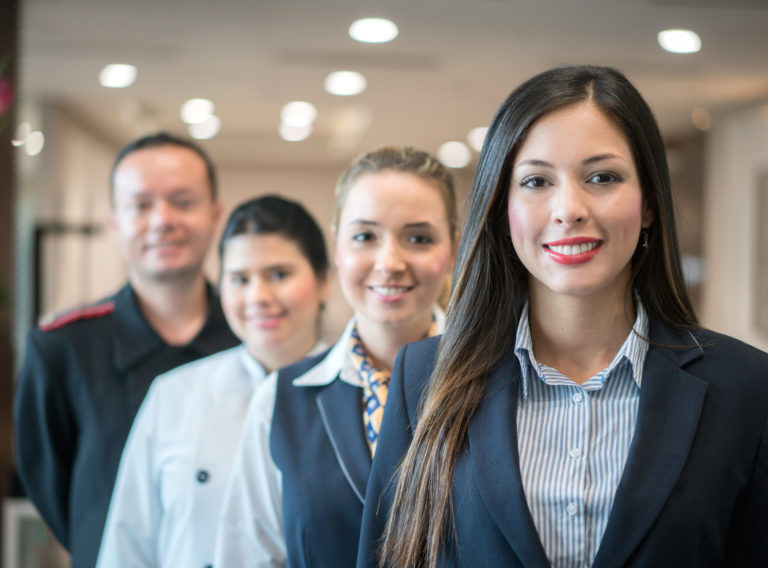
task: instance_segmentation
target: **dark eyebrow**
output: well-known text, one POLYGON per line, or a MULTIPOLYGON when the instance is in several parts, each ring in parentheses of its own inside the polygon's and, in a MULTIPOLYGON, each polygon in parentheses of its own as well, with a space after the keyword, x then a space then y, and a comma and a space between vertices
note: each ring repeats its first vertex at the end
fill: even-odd
POLYGON ((582 165, 587 165, 593 163, 598 162, 609 159, 621 159, 621 157, 615 154, 608 153, 602 154, 590 157, 582 161, 582 165))
POLYGON ((376 226, 380 224, 378 222, 363 219, 352 219, 348 224, 348 226, 355 225, 359 225, 376 226))
POLYGON ((433 224, 427 221, 422 221, 420 222, 406 223, 404 227, 410 229, 415 228, 432 228, 433 224))
POLYGON ((190 188, 186 188, 183 187, 175 189, 169 193, 172 197, 181 196, 193 195, 196 193, 190 188))
MULTIPOLYGON (((582 161, 583 166, 609 159, 621 159, 621 157, 615 154, 607 153, 588 157, 582 161)), ((517 167, 526 166, 533 166, 544 167, 554 169, 554 165, 544 160, 536 159, 527 159, 519 163, 517 167)))
MULTIPOLYGON (((408 229, 417 228, 429 228, 433 227, 433 224, 427 221, 419 221, 417 222, 407 223, 403 226, 408 229)), ((354 219, 347 225, 356 225, 375 226, 379 226, 378 222, 362 219, 354 219)))
MULTIPOLYGON (((258 271, 262 273, 266 272, 270 272, 280 270, 290 270, 294 268, 295 264, 290 262, 282 262, 262 267, 258 271)), ((249 272, 249 268, 245 267, 238 267, 232 268, 222 267, 223 271, 230 274, 237 274, 249 272)))
MULTIPOLYGON (((168 194, 170 198, 182 196, 194 195, 195 192, 191 189, 182 187, 171 190, 168 194)), ((153 193, 154 192, 147 190, 135 192, 131 197, 131 199, 142 199, 147 198, 154 199, 158 196, 153 193)))
POLYGON ((519 163, 517 167, 526 166, 535 166, 546 167, 552 169, 555 167, 552 164, 544 160, 534 159, 527 159, 519 163))
POLYGON ((294 268, 295 264, 288 262, 281 262, 283 263, 278 263, 271 265, 266 266, 262 268, 262 272, 268 272, 282 270, 289 270, 294 268))

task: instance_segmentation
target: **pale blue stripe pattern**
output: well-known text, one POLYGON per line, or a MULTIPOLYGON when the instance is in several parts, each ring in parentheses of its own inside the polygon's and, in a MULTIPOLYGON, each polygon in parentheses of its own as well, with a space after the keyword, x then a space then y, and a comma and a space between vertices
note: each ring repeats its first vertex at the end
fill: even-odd
POLYGON ((522 376, 517 414, 518 442, 522 482, 527 503, 543 546, 553 568, 581 568, 592 564, 602 539, 635 429, 643 368, 648 347, 648 317, 640 301, 636 298, 637 318, 633 328, 611 364, 580 386, 553 368, 537 363, 532 350, 527 303, 522 311, 518 327, 515 352, 521 364, 522 376))

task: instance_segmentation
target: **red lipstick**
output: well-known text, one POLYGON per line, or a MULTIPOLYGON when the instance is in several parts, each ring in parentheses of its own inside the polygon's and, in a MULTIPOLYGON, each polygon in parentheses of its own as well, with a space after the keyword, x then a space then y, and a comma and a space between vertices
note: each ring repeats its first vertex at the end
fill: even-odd
POLYGON ((567 265, 576 265, 586 263, 597 255, 602 245, 602 240, 588 237, 575 237, 548 242, 543 245, 547 253, 551 259, 560 264, 567 265))

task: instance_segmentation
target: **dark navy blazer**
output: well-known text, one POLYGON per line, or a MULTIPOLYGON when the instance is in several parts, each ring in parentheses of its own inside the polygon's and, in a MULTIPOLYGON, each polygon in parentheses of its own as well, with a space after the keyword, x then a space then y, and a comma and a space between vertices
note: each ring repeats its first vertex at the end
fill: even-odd
POLYGON ((295 386, 292 381, 326 358, 324 353, 281 370, 278 377, 275 406, 270 434, 270 446, 273 459, 282 475, 283 522, 288 565, 292 567, 304 566, 341 568, 354 566, 364 501, 365 489, 371 466, 370 451, 365 440, 363 423, 362 389, 345 382, 337 377, 326 385, 314 386, 295 386))
MULTIPOLYGON (((768 355, 734 339, 707 330, 683 331, 673 329, 652 317, 649 348, 642 381, 636 429, 605 532, 594 562, 594 567, 643 566, 663 567, 768 566, 768 355)), ((512 351, 491 372, 486 395, 470 422, 466 450, 461 453, 454 471, 453 500, 457 533, 445 550, 446 566, 473 566, 536 567, 549 565, 526 503, 522 485, 516 439, 516 408, 521 367, 512 351)), ((357 567, 374 566, 377 547, 392 500, 393 484, 389 483, 411 439, 411 426, 415 424, 417 404, 434 363, 438 342, 434 338, 403 348, 396 362, 377 451, 369 481, 357 567)))

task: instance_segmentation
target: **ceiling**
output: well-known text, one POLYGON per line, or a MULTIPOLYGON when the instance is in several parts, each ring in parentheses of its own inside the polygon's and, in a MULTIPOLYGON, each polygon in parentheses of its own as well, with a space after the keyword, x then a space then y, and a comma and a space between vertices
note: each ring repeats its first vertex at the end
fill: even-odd
POLYGON ((721 110, 768 98, 768 0, 418 0, 396 1, 336 0, 131 0, 23 0, 21 82, 23 92, 34 101, 61 103, 117 144, 156 128, 185 133, 178 108, 189 97, 211 98, 223 123, 219 135, 203 143, 220 165, 312 167, 346 162, 359 152, 383 144, 410 144, 433 152, 446 140, 464 140, 470 128, 487 124, 504 97, 521 81, 545 68, 568 63, 596 63, 618 67, 634 81, 657 114, 666 137, 678 137, 694 131, 690 119, 692 108, 704 107, 716 116, 721 110), (280 107, 290 100, 310 100, 319 110, 314 132, 306 141, 290 143, 278 137, 280 107), (361 44, 351 39, 346 31, 355 18, 385 16, 398 24, 400 35, 389 44, 361 44), (664 28, 691 28, 702 37, 702 51, 691 55, 668 54, 657 45, 656 33, 664 28), (322 81, 329 72, 342 69, 359 71, 369 80, 366 92, 351 98, 326 94, 322 81), (117 62, 137 65, 138 80, 127 89, 105 89, 97 83, 101 66, 117 62))

